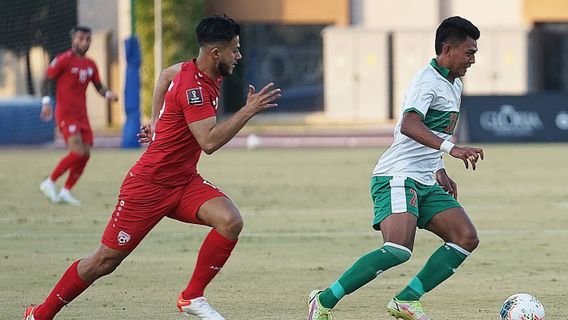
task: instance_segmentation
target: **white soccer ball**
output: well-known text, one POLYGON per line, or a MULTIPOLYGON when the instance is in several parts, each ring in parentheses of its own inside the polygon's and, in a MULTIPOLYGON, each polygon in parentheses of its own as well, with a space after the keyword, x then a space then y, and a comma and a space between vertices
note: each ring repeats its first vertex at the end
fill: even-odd
POLYGON ((537 298, 527 293, 517 293, 506 299, 501 308, 500 315, 500 320, 545 320, 545 311, 543 306, 537 298))

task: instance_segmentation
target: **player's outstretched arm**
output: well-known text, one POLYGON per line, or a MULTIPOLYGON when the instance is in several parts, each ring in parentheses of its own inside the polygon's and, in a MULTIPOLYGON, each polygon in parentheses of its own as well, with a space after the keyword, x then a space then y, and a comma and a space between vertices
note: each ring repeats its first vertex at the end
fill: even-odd
POLYGON ((98 83, 94 85, 96 86, 95 87, 101 96, 110 101, 116 101, 118 100, 118 96, 108 88, 105 86, 99 83, 98 83))
POLYGON ((52 105, 51 98, 49 95, 49 88, 52 80, 46 77, 44 77, 40 85, 40 89, 42 97, 42 107, 40 113, 40 119, 46 122, 52 119, 53 115, 53 110, 52 105))
POLYGON ((469 147, 462 147, 455 145, 449 141, 441 138, 432 133, 423 123, 420 115, 415 112, 406 112, 403 116, 401 127, 401 133, 422 144, 431 148, 441 150, 451 155, 452 157, 461 159, 464 163, 467 170, 471 164, 473 170, 475 170, 477 161, 484 158, 483 150, 481 148, 469 147))
POLYGON ((156 122, 159 116, 159 111, 164 103, 165 95, 171 82, 175 76, 181 69, 182 63, 177 63, 163 70, 160 74, 156 83, 153 94, 152 107, 151 117, 149 122, 141 126, 140 131, 138 138, 140 143, 149 143, 151 140, 151 136, 155 129, 156 122))
POLYGON ((249 86, 246 104, 243 107, 227 120, 217 124, 216 117, 212 117, 199 121, 188 124, 190 130, 205 153, 211 154, 220 148, 232 139, 238 132, 254 115, 263 111, 278 106, 275 102, 281 95, 281 90, 278 88, 274 88, 274 83, 270 83, 257 93, 253 86, 249 86))

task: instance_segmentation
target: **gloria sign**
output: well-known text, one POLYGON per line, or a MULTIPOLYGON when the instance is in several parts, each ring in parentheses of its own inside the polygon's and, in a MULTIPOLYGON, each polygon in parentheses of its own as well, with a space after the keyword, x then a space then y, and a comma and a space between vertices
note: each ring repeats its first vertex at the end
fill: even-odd
POLYGON ((466 123, 468 140, 474 142, 547 142, 568 141, 568 95, 554 94, 535 94, 523 96, 468 96, 463 98, 462 109, 466 123))

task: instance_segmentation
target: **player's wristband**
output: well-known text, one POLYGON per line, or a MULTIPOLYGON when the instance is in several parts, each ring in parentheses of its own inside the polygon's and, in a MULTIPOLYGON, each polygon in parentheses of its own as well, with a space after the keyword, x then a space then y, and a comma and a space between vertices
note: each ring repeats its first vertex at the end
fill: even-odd
POLYGON ((107 90, 105 93, 104 97, 107 99, 108 99, 112 96, 112 92, 111 90, 107 90))
POLYGON ((451 149, 455 146, 455 144, 448 140, 444 140, 441 144, 440 146, 440 150, 446 153, 450 154, 451 149))
POLYGON ((48 96, 43 96, 41 101, 42 103, 42 105, 49 104, 51 104, 51 98, 48 96))

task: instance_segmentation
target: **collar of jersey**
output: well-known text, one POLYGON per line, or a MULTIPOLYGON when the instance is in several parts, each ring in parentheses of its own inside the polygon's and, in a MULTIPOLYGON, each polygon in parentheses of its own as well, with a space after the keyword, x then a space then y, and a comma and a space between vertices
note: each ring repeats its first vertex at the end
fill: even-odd
POLYGON ((193 67, 198 77, 202 78, 205 81, 210 83, 215 84, 219 83, 222 79, 222 77, 218 77, 220 78, 216 81, 212 79, 206 74, 198 68, 195 57, 194 59, 191 60, 192 69, 193 67))
POLYGON ((440 74, 446 79, 448 79, 448 77, 450 70, 444 67, 438 65, 436 60, 434 57, 429 64, 440 74))

